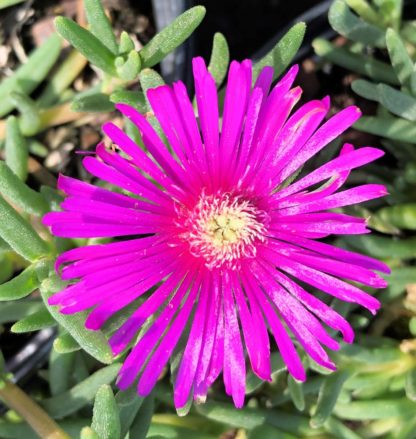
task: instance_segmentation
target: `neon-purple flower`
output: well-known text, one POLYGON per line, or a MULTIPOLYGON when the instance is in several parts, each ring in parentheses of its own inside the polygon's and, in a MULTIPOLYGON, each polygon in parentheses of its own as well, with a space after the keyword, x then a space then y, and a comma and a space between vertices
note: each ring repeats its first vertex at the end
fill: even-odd
POLYGON ((148 154, 113 123, 104 124, 103 130, 122 152, 118 153, 98 144, 95 157, 87 156, 83 161, 85 168, 95 177, 121 189, 117 191, 60 176, 59 188, 67 194, 61 212, 48 213, 44 219, 55 235, 63 237, 130 237, 113 243, 86 246, 67 251, 57 259, 57 268, 62 268, 62 278, 74 282, 49 300, 67 315, 89 309, 86 327, 96 331, 113 315, 136 300, 137 309, 109 339, 113 354, 118 355, 134 344, 120 372, 118 386, 122 389, 131 386, 138 376, 138 393, 143 396, 151 391, 181 338, 183 346, 174 385, 175 406, 183 407, 189 399, 204 400, 210 387, 222 372, 226 390, 238 408, 244 404, 247 354, 253 372, 264 380, 271 380, 269 329, 290 372, 297 380, 305 380, 305 372, 295 345, 299 343, 311 358, 326 368, 336 369, 324 348, 338 350, 340 344, 327 333, 327 327, 340 331, 345 342, 352 343, 354 334, 348 322, 323 301, 303 288, 299 281, 341 300, 361 305, 375 314, 380 301, 355 286, 356 282, 375 288, 386 287, 386 282, 373 271, 389 272, 386 264, 317 240, 335 234, 360 234, 369 232, 364 219, 340 213, 335 209, 384 196, 386 189, 379 184, 367 184, 339 191, 353 169, 379 158, 384 152, 370 147, 355 148, 348 143, 343 146, 339 156, 292 183, 285 184, 305 163, 355 122, 361 114, 356 107, 348 107, 322 124, 329 108, 329 98, 307 102, 290 115, 301 95, 300 87, 292 87, 298 68, 293 66, 269 93, 274 70, 265 66, 252 88, 252 66, 249 60, 231 63, 225 97, 222 124, 219 123, 218 97, 214 80, 200 57, 193 60, 198 120, 183 83, 159 87, 148 92, 148 98, 169 144, 168 149, 145 117, 128 105, 118 104, 118 110, 136 124, 148 154))

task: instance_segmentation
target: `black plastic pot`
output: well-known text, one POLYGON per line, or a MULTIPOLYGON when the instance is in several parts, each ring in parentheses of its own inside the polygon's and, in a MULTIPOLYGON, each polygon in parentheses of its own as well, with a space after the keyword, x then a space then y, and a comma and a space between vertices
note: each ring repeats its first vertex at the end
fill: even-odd
POLYGON ((336 35, 335 31, 330 27, 328 20, 328 12, 333 0, 324 0, 295 18, 291 21, 263 46, 252 56, 253 61, 259 60, 270 51, 286 32, 295 24, 301 22, 305 22, 307 26, 306 34, 302 44, 293 61, 294 64, 313 54, 313 50, 311 44, 314 39, 318 37, 325 38, 331 38, 336 35))

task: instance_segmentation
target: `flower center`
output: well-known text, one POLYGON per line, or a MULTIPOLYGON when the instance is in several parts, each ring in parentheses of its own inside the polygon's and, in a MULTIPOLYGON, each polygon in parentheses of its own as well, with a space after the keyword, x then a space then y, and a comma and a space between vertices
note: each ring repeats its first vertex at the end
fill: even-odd
POLYGON ((257 243, 265 241, 266 228, 263 223, 264 213, 249 201, 237 196, 224 194, 215 196, 201 196, 198 203, 188 217, 186 223, 187 232, 181 235, 190 244, 191 252, 194 256, 205 258, 207 268, 218 268, 224 266, 233 269, 237 267, 239 258, 246 257, 255 257, 257 243))

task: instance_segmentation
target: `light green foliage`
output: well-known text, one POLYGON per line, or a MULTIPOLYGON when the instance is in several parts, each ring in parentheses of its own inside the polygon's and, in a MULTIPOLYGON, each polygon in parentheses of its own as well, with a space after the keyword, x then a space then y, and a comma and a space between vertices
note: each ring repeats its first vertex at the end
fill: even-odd
POLYGON ((71 105, 72 110, 79 112, 108 112, 114 110, 114 104, 110 101, 109 96, 103 93, 94 93, 74 98, 71 105))
POLYGON ((61 41, 58 35, 53 34, 48 40, 31 54, 27 62, 18 68, 14 74, 1 82, 0 87, 0 117, 4 116, 15 108, 10 96, 11 92, 19 92, 27 95, 31 94, 47 75, 59 56, 61 48, 61 41))
POLYGON ((46 256, 49 252, 48 245, 39 236, 28 221, 25 219, 8 203, 0 196, 0 237, 9 244, 13 250, 27 260, 32 262, 41 257, 46 256))
POLYGON ((294 25, 279 41, 272 50, 261 59, 255 63, 253 70, 253 83, 263 67, 268 65, 274 67, 274 78, 276 78, 282 74, 285 69, 289 66, 301 45, 306 31, 306 24, 301 22, 294 25))
POLYGON ((10 98, 12 102, 16 108, 21 114, 20 123, 20 128, 23 133, 28 136, 32 135, 36 133, 40 130, 41 124, 41 119, 39 114, 38 109, 35 103, 31 98, 24 94, 19 92, 10 92, 10 98))
POLYGON ((81 431, 80 435, 80 439, 101 439, 100 437, 92 428, 88 427, 84 427, 81 431))
POLYGON ((127 32, 123 31, 122 32, 120 36, 120 42, 119 46, 118 51, 121 54, 129 53, 133 50, 135 46, 133 41, 127 32))
POLYGON ((109 385, 106 384, 101 386, 96 394, 94 405, 92 423, 91 427, 95 431, 101 439, 116 439, 120 438, 121 427, 119 413, 115 398, 111 388, 109 385))
POLYGON ((115 56, 95 35, 83 28, 73 21, 65 17, 59 17, 55 19, 55 26, 59 34, 68 41, 94 65, 110 75, 116 75, 114 64, 115 56))
POLYGON ((35 265, 31 265, 11 280, 1 285, 0 286, 0 301, 4 301, 15 300, 23 298, 27 296, 35 290, 40 284, 36 273, 36 269, 35 265))
POLYGON ((210 60, 208 67, 209 72, 213 75, 218 88, 222 84, 227 73, 230 59, 229 49, 228 44, 224 36, 220 33, 215 33, 213 41, 213 45, 210 60))
POLYGON ((332 62, 357 73, 365 75, 375 80, 382 81, 395 85, 399 83, 392 67, 385 63, 375 59, 367 55, 354 53, 343 47, 337 47, 332 43, 318 37, 313 43, 313 46, 317 54, 332 62))
POLYGON ((11 331, 15 333, 26 333, 31 332, 38 331, 45 328, 51 327, 56 325, 55 321, 48 311, 46 309, 42 309, 32 314, 31 314, 24 318, 19 320, 11 327, 11 331))
POLYGON ((386 46, 384 31, 379 27, 366 22, 351 12, 345 0, 335 0, 331 6, 328 17, 331 25, 338 33, 349 39, 365 44, 373 45, 382 48, 386 46))
POLYGON ((115 90, 110 96, 111 102, 116 103, 124 103, 132 106, 136 108, 140 111, 145 113, 147 106, 145 96, 143 92, 127 90, 115 90))
POLYGON ((346 247, 391 262, 391 275, 386 277, 390 285, 379 295, 384 312, 373 324, 375 329, 361 343, 372 344, 374 348, 364 349, 358 344, 346 350, 351 355, 348 366, 324 380, 319 396, 316 409, 311 420, 311 425, 320 425, 336 436, 354 439, 365 437, 411 438, 415 430, 415 423, 409 422, 415 411, 415 360, 413 348, 408 352, 404 341, 400 351, 391 339, 375 337, 397 321, 396 310, 406 308, 410 336, 414 337, 416 332, 414 322, 416 308, 413 303, 411 292, 416 282, 416 270, 411 261, 415 256, 416 238, 410 233, 416 229, 416 209, 414 169, 416 169, 415 141, 416 101, 415 97, 416 83, 415 53, 416 41, 411 37, 412 22, 404 21, 401 15, 403 3, 399 0, 336 0, 331 6, 330 21, 334 29, 350 41, 340 47, 335 47, 331 42, 320 39, 313 42, 316 53, 331 62, 370 79, 359 78, 352 82, 352 90, 361 97, 376 102, 378 106, 376 113, 362 117, 353 127, 357 129, 378 136, 371 141, 377 146, 384 145, 392 156, 387 156, 385 163, 375 164, 366 177, 367 181, 382 181, 389 189, 388 205, 376 206, 365 214, 370 216, 369 225, 383 231, 384 236, 355 236, 340 240, 346 247), (352 421, 360 423, 361 427, 350 429, 345 424, 352 421), (386 48, 383 53, 383 62, 374 47, 386 48), (385 44, 379 38, 381 31, 385 44), (397 236, 388 236, 389 232, 397 236))
POLYGON ((43 400, 42 403, 43 408, 54 418, 62 418, 75 412, 89 403, 93 400, 98 390, 102 385, 110 383, 114 380, 120 368, 120 364, 115 363, 115 364, 107 366, 93 373, 83 381, 77 384, 69 390, 52 397, 43 400))
POLYGON ((64 288, 65 284, 57 279, 56 274, 51 274, 49 278, 45 279, 40 286, 40 290, 43 301, 48 310, 57 322, 62 325, 84 350, 99 361, 105 364, 112 363, 112 355, 107 341, 103 334, 99 331, 89 331, 84 326, 86 316, 85 312, 69 315, 65 315, 60 313, 57 307, 48 304, 48 299, 55 293, 64 288))
POLYGON ((315 428, 321 427, 332 413, 339 396, 343 384, 348 377, 348 373, 340 371, 341 372, 335 372, 327 377, 323 382, 319 392, 317 405, 312 418, 311 419, 311 425, 315 428))
POLYGON ((158 63, 169 53, 185 41, 193 32, 201 22, 205 15, 205 8, 202 6, 195 6, 182 14, 178 17, 168 26, 157 34, 150 42, 146 44, 140 52, 140 57, 142 61, 143 67, 151 67, 158 63))
POLYGON ((23 136, 17 120, 15 116, 9 116, 7 120, 6 129, 6 135, 7 135, 5 147, 6 163, 9 167, 21 180, 25 181, 28 173, 28 147, 26 139, 23 136))
POLYGON ((398 34, 392 29, 387 29, 386 38, 387 47, 394 70, 402 86, 407 87, 414 95, 416 92, 416 68, 407 51, 403 41, 398 34))
POLYGON ((81 349, 81 347, 73 337, 68 333, 64 333, 56 338, 53 345, 55 351, 62 354, 71 353, 77 351, 81 349))
POLYGON ((128 54, 126 59, 123 59, 123 57, 116 58, 115 63, 119 77, 124 80, 128 81, 132 80, 136 78, 140 70, 141 66, 141 60, 138 52, 131 50, 128 54))
POLYGON ((150 396, 145 399, 138 412, 131 427, 130 432, 131 436, 137 439, 146 439, 147 435, 151 422, 155 407, 155 402, 153 396, 150 396))
POLYGON ((20 180, 5 162, 0 162, 0 193, 9 200, 13 202, 13 204, 28 213, 34 215, 41 216, 48 211, 48 206, 46 201, 42 195, 30 188, 20 180))
POLYGON ((116 39, 110 23, 106 15, 102 4, 100 0, 85 0, 84 3, 87 18, 90 28, 91 33, 107 47, 112 53, 117 54, 118 51, 116 39))

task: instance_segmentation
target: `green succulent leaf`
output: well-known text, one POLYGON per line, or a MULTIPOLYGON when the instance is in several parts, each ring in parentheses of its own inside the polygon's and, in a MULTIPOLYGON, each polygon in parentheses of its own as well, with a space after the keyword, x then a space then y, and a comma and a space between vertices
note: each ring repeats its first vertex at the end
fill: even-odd
POLYGON ((198 430, 197 430, 192 426, 188 426, 184 427, 180 425, 175 425, 172 419, 168 419, 169 424, 167 423, 160 423, 152 422, 149 429, 148 436, 146 437, 153 439, 166 439, 170 438, 185 439, 217 439, 219 435, 215 435, 198 430))
POLYGON ((118 75, 122 79, 128 81, 134 80, 137 76, 141 68, 141 62, 139 54, 136 50, 131 50, 128 55, 126 60, 122 57, 116 58, 115 63, 118 75))
POLYGON ((37 312, 43 308, 43 304, 38 300, 25 300, 16 302, 2 304, 0 308, 0 324, 14 322, 23 318, 30 314, 37 312))
POLYGON ((383 16, 383 24, 389 26, 393 27, 394 29, 398 29, 400 25, 403 5, 403 0, 373 0, 378 7, 378 11, 382 18, 383 16))
POLYGON ((242 428, 250 430, 267 423, 277 428, 300 437, 306 436, 315 433, 309 426, 307 418, 303 416, 277 410, 271 410, 247 408, 236 411, 234 407, 230 404, 215 401, 211 401, 196 407, 197 412, 203 416, 216 422, 222 423, 237 428, 242 428))
POLYGON ((18 68, 14 74, 1 82, 0 87, 0 118, 6 115, 15 108, 10 95, 13 92, 19 92, 28 95, 43 81, 58 58, 61 50, 61 39, 57 34, 53 34, 49 39, 33 52, 29 56, 27 62, 18 68))
POLYGON ((87 426, 82 429, 80 435, 80 439, 101 439, 101 438, 92 428, 87 426))
POLYGON ((350 52, 349 50, 343 47, 337 47, 333 44, 321 38, 316 38, 312 44, 316 53, 316 54, 334 63, 354 72, 362 74, 375 80, 395 85, 399 85, 399 82, 391 66, 383 62, 376 60, 369 56, 350 52))
POLYGON ((364 20, 374 25, 379 26, 382 22, 382 18, 372 6, 365 0, 345 0, 348 6, 355 12, 364 20))
POLYGON ((296 380, 290 375, 288 377, 288 387, 291 398, 293 403, 297 409, 297 410, 302 411, 305 409, 305 399, 303 391, 303 383, 296 380))
POLYGON ((41 309, 41 310, 19 320, 10 328, 13 333, 25 333, 32 332, 51 327, 56 325, 55 321, 50 314, 46 309, 41 309))
POLYGON ((291 28, 288 31, 278 42, 270 52, 257 62, 254 64, 253 71, 253 84, 263 67, 268 66, 272 66, 274 69, 274 79, 281 75, 290 64, 301 46, 306 30, 306 24, 302 22, 296 24, 291 28))
POLYGON ((75 359, 75 353, 68 353, 62 354, 53 349, 52 349, 50 353, 49 360, 49 385, 52 396, 55 396, 65 392, 70 388, 75 359))
POLYGON ((141 58, 143 67, 151 67, 158 63, 169 53, 184 42, 194 31, 198 27, 205 15, 206 11, 203 6, 195 6, 182 14, 178 17, 168 26, 156 34, 156 35, 150 42, 145 45, 139 53, 141 58))
POLYGON ((46 411, 54 418, 62 418, 74 413, 92 401, 97 392, 102 385, 111 383, 116 377, 121 365, 117 363, 105 367, 95 372, 87 378, 67 391, 58 395, 42 400, 41 404, 46 411))
POLYGON ((416 429, 416 417, 411 417, 411 418, 401 422, 401 424, 395 428, 394 433, 394 439, 407 439, 411 438, 413 434, 416 429))
POLYGON ((406 142, 414 144, 416 143, 416 127, 415 123, 400 118, 390 117, 363 116, 353 125, 356 129, 383 137, 389 139, 406 142))
POLYGON ((59 102, 62 98, 64 93, 67 89, 78 76, 87 63, 86 58, 75 49, 70 52, 66 58, 53 73, 49 79, 41 95, 37 100, 37 104, 40 108, 44 108, 59 102))
POLYGON ((48 204, 41 194, 31 189, 16 176, 5 162, 0 161, 0 193, 18 207, 30 214, 38 216, 43 216, 49 209, 48 204))
POLYGON ((59 211, 60 209, 60 205, 64 199, 64 197, 59 193, 57 189, 46 186, 41 186, 40 191, 41 194, 47 202, 49 207, 50 212, 51 211, 59 211))
POLYGON ((22 135, 17 118, 14 116, 9 116, 6 125, 6 142, 5 147, 6 163, 10 168, 22 181, 26 180, 28 172, 28 145, 26 140, 22 135))
POLYGON ((416 402, 416 368, 411 369, 406 375, 406 379, 405 386, 406 395, 411 401, 416 402))
POLYGON ((23 298, 27 296, 33 292, 39 285, 39 283, 36 272, 36 268, 33 264, 24 270, 19 274, 11 280, 1 285, 0 286, 0 301, 4 301, 15 300, 23 298))
POLYGON ((92 422, 91 426, 101 439, 119 439, 121 430, 119 413, 115 398, 111 388, 108 384, 104 384, 99 388, 95 398, 92 422))
POLYGON ((65 315, 59 312, 58 307, 49 305, 48 300, 52 295, 65 287, 65 284, 59 280, 55 274, 51 274, 51 277, 42 282, 40 289, 41 295, 45 305, 56 321, 66 329, 69 333, 85 351, 102 363, 107 364, 112 363, 112 354, 105 336, 99 331, 89 331, 84 326, 86 316, 85 312, 78 313, 71 315, 65 315))
POLYGON ((140 409, 145 399, 138 396, 137 391, 135 386, 131 386, 130 388, 124 391, 120 391, 116 394, 115 398, 118 406, 121 428, 120 436, 124 438, 128 432, 134 421, 136 416, 140 409))
POLYGON ((406 398, 396 398, 398 399, 393 399, 361 401, 354 401, 348 404, 337 404, 335 408, 334 413, 340 418, 355 421, 385 419, 400 416, 402 417, 411 416, 415 413, 416 407, 416 403, 406 398))
POLYGON ((18 4, 23 2, 25 0, 0 0, 0 9, 2 9, 18 4))
POLYGON ((354 92, 360 96, 373 101, 379 101, 379 90, 377 89, 377 85, 369 81, 361 79, 357 79, 351 83, 351 87, 354 92))
POLYGON ((255 409, 250 409, 246 408, 238 411, 237 412, 231 404, 209 401, 204 404, 196 406, 196 409, 199 414, 217 422, 229 425, 233 427, 242 428, 249 430, 262 425, 266 422, 266 416, 262 411, 255 409))
MULTIPOLYGON (((0 423, 0 437, 3 439, 39 439, 39 437, 26 422, 18 422, 15 420, 10 421, 2 420, 0 423)), ((71 418, 66 420, 59 422, 59 426, 68 434, 70 438, 78 438, 82 429, 85 425, 89 423, 89 420, 85 418, 71 418)))
POLYGON ((357 80, 352 83, 352 88, 357 94, 366 98, 380 103, 389 111, 394 114, 410 121, 416 121, 416 98, 413 97, 386 84, 375 84, 365 80, 357 80))
POLYGON ((213 45, 208 69, 214 78, 217 88, 221 85, 224 80, 227 73, 230 57, 229 49, 228 44, 224 35, 220 33, 215 33, 213 41, 213 45))
POLYGON ((1 254, 0 257, 0 283, 6 282, 6 281, 10 280, 13 275, 14 271, 14 269, 12 259, 12 255, 10 254, 1 254))
POLYGON ((55 20, 55 25, 57 32, 90 61, 94 65, 111 76, 116 76, 115 65, 114 67, 115 56, 103 43, 90 32, 80 26, 72 20, 65 17, 57 17, 55 20))
POLYGON ((414 45, 416 45, 416 37, 415 33, 416 27, 416 23, 415 19, 410 21, 405 21, 402 25, 401 30, 400 28, 402 38, 407 41, 414 45))
POLYGON ((376 213, 380 218, 389 223, 399 228, 403 229, 416 230, 416 203, 406 203, 387 207, 381 209, 376 213))
POLYGON ((48 148, 43 144, 37 140, 35 139, 29 139, 29 146, 28 144, 29 153, 38 156, 45 159, 49 152, 48 148))
POLYGON ((324 426, 326 431, 334 435, 334 437, 344 439, 362 439, 361 437, 334 417, 329 417, 326 422, 324 426))
MULTIPOLYGON (((261 379, 250 370, 247 374, 246 383, 246 394, 252 393, 264 384, 264 380, 261 379)), ((275 352, 271 354, 271 364, 272 376, 282 372, 286 371, 286 366, 279 352, 275 352)))
POLYGON ((412 97, 405 93, 397 90, 385 84, 379 84, 377 87, 379 94, 380 103, 387 109, 394 114, 410 121, 416 122, 416 98, 412 97))
POLYGON ((39 236, 30 224, 21 216, 0 196, 0 237, 10 245, 10 247, 27 260, 32 262, 43 256, 47 255, 50 251, 48 246, 39 236))
POLYGON ((138 91, 126 90, 117 90, 113 92, 110 96, 110 101, 114 103, 124 103, 132 106, 142 113, 147 111, 147 106, 145 97, 143 92, 138 91))
POLYGON ((103 93, 94 93, 74 98, 74 99, 71 105, 71 110, 79 112, 109 112, 114 111, 115 108, 108 95, 103 93))
POLYGON ((89 26, 91 33, 107 47, 113 54, 117 54, 118 50, 116 39, 109 20, 104 10, 101 0, 84 0, 84 5, 89 26))
POLYGON ((130 429, 130 437, 137 439, 146 439, 154 412, 154 399, 151 395, 144 400, 144 401, 138 412, 132 425, 130 429))
MULTIPOLYGON (((148 68, 144 69, 140 73, 139 77, 141 86, 146 97, 146 95, 148 90, 154 88, 158 87, 165 84, 164 80, 163 79, 155 70, 148 68)), ((150 103, 148 103, 148 107, 150 110, 150 103)))
POLYGON ((348 373, 344 371, 337 371, 326 377, 319 392, 317 404, 315 411, 310 422, 312 427, 317 428, 322 426, 329 417, 334 409, 336 403, 343 385, 345 381, 348 377, 348 373))
POLYGON ((28 136, 33 135, 40 131, 41 125, 41 120, 37 106, 35 102, 31 98, 24 94, 19 92, 13 92, 10 94, 10 98, 14 105, 21 114, 20 121, 20 128, 23 133, 28 136))
POLYGON ((330 8, 328 17, 330 24, 335 31, 349 39, 355 41, 368 45, 383 48, 386 46, 384 31, 378 27, 368 23, 353 14, 344 0, 337 0, 332 3, 330 8))
POLYGON ((416 317, 412 317, 409 321, 409 330, 412 335, 416 336, 416 317))
POLYGON ((397 32, 392 29, 387 29, 386 38, 387 47, 393 68, 401 84, 411 90, 413 94, 416 94, 416 71, 413 62, 410 57, 402 40, 397 32))
POLYGON ((393 267, 390 274, 388 276, 389 290, 394 293, 398 294, 405 291, 407 285, 411 284, 416 282, 416 267, 410 266, 401 266, 399 267, 393 267))
POLYGON ((120 37, 120 42, 118 52, 119 54, 123 54, 128 53, 133 50, 134 50, 135 46, 133 41, 129 35, 126 31, 122 31, 120 37))
POLYGON ((267 439, 296 439, 297 437, 293 435, 277 429, 269 425, 263 425, 258 427, 257 427, 250 431, 248 435, 248 439, 260 439, 258 438, 267 439))
MULTIPOLYGON (((147 110, 151 112, 152 108, 150 103, 147 97, 147 92, 148 90, 165 84, 163 79, 157 72, 152 69, 147 68, 141 71, 139 77, 141 86, 145 96, 146 96, 147 110)), ((162 140, 165 140, 164 132, 161 128, 159 123, 155 116, 149 113, 147 119, 162 140)))
POLYGON ((77 351, 81 349, 80 345, 77 342, 69 333, 64 333, 56 338, 54 341, 53 346, 55 351, 61 354, 65 354, 70 353, 77 351))

